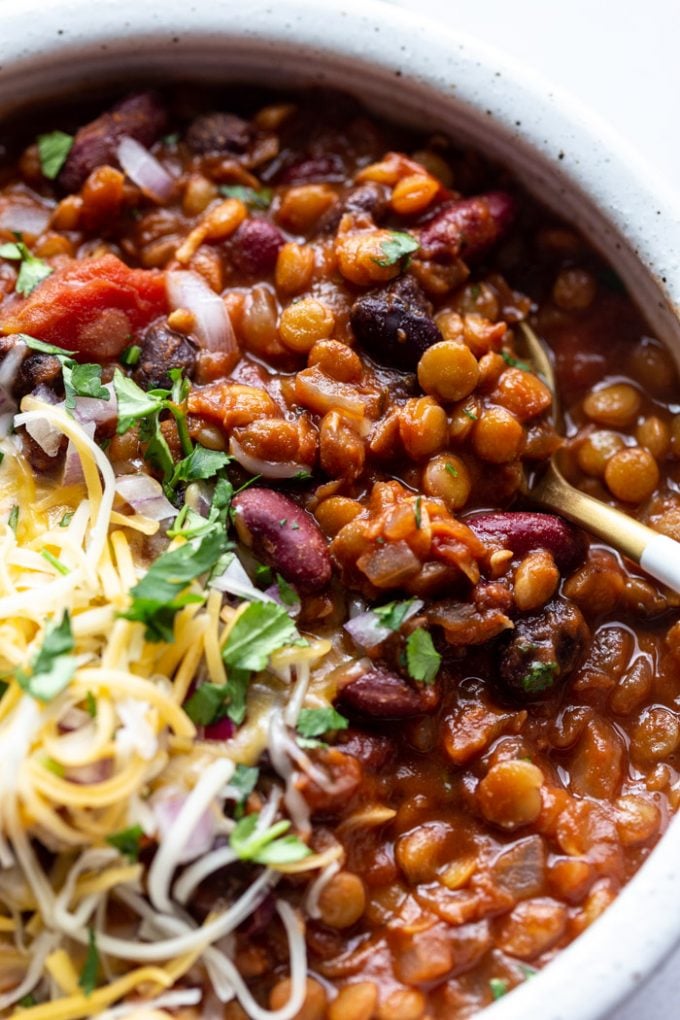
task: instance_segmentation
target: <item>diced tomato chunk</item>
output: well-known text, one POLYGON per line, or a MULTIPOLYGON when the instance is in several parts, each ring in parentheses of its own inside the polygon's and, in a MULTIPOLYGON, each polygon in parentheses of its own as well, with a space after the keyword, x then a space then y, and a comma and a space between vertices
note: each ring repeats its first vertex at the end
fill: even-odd
POLYGON ((16 304, 3 315, 0 310, 0 334, 25 333, 44 341, 74 351, 80 360, 101 362, 116 357, 130 344, 135 333, 167 310, 167 304, 164 275, 157 271, 130 268, 114 255, 108 254, 101 257, 77 261, 53 273, 26 299, 16 304))

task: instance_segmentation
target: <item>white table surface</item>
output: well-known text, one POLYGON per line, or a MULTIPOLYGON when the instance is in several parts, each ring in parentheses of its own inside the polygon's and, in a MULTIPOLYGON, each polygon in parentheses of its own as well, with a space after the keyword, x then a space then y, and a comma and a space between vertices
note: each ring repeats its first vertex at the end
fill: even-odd
MULTIPOLYGON (((414 10, 493 45, 530 66, 556 86, 571 93, 629 141, 645 157, 660 178, 665 178, 669 185, 680 188, 680 0, 573 0, 558 5, 557 0, 390 0, 397 5, 414 10)), ((607 1020, 680 1020, 680 948, 639 992, 622 1004, 607 1020)))

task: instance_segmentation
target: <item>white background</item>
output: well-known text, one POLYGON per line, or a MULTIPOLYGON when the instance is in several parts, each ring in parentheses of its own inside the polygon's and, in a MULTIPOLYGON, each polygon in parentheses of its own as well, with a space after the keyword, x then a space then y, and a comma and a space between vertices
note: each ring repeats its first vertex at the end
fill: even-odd
MULTIPOLYGON (((680 0, 484 0, 390 0, 399 6, 413 10, 505 51, 544 76, 551 84, 571 93, 635 146, 660 178, 665 178, 669 185, 680 189, 680 0)), ((676 952, 644 988, 612 1014, 607 1020, 680 1020, 680 950, 676 952)))

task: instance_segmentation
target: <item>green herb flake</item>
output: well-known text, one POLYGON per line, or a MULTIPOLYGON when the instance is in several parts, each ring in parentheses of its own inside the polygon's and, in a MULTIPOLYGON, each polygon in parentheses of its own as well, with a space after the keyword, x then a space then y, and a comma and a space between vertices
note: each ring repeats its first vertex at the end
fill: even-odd
POLYGON ((1 465, 5 458, 5 454, 4 452, 0 450, 0 463, 1 465))
POLYGON ((259 813, 247 815, 238 822, 230 834, 230 846, 241 860, 251 861, 267 866, 274 866, 296 862, 310 855, 311 851, 296 835, 283 835, 288 832, 291 823, 287 820, 278 821, 266 829, 258 829, 259 813))
POLYGON ((416 599, 411 599, 400 601, 394 601, 374 608, 373 612, 381 625, 395 631, 399 629, 416 599))
POLYGON ((445 470, 454 478, 459 478, 459 471, 454 465, 450 463, 445 463, 445 470))
POLYGON ((422 512, 421 507, 422 501, 422 497, 418 496, 415 500, 414 505, 414 513, 416 528, 420 530, 422 523, 422 512))
POLYGON ((409 636, 406 643, 406 656, 408 673, 412 679, 428 684, 433 683, 437 675, 441 662, 441 656, 434 647, 430 633, 422 628, 417 628, 409 636))
POLYGON ((63 576, 70 574, 70 569, 63 564, 56 556, 47 549, 43 549, 41 552, 42 557, 59 573, 63 576))
POLYGON ((48 756, 42 760, 42 764, 45 769, 60 778, 63 778, 65 774, 64 766, 53 758, 48 756))
POLYGON ((151 566, 145 575, 130 591, 131 605, 121 616, 127 619, 145 623, 147 640, 172 642, 173 638, 174 617, 179 610, 188 604, 203 601, 204 596, 192 593, 186 590, 189 583, 212 569, 229 546, 224 529, 212 528, 208 533, 161 555, 151 566))
POLYGON ((138 825, 134 825, 130 827, 110 835, 106 837, 106 842, 111 846, 116 849, 124 856, 134 863, 138 860, 141 847, 141 842, 144 835, 142 828, 138 825))
POLYGON ((164 145, 169 146, 173 146, 177 144, 180 140, 180 136, 178 132, 167 133, 161 140, 164 145))
POLYGON ((532 366, 527 362, 513 356, 506 351, 501 351, 502 358, 509 366, 518 368, 522 371, 528 372, 532 372, 532 366))
POLYGON ((19 505, 14 505, 11 510, 8 519, 8 526, 16 533, 18 525, 19 517, 19 505))
POLYGON ((529 694, 536 694, 548 690, 553 687, 558 670, 558 663, 554 661, 546 662, 534 661, 521 679, 521 685, 524 691, 529 694))
POLYGON ((389 237, 382 241, 381 248, 384 258, 372 258, 379 267, 386 268, 401 263, 404 268, 408 265, 408 259, 419 247, 419 241, 415 236, 405 231, 392 230, 389 237))
POLYGON ((299 716, 297 726, 297 731, 303 738, 314 738, 319 737, 330 731, 345 730, 349 724, 347 719, 331 706, 323 708, 309 709, 302 709, 299 716))
POLYGON ((84 964, 79 978, 78 985, 86 996, 90 996, 96 988, 97 983, 97 979, 100 963, 99 953, 97 948, 94 928, 90 927, 88 937, 88 948, 84 964))
POLYGON ((67 528, 74 516, 74 511, 69 511, 64 513, 59 523, 59 528, 67 528))
POLYGON ((478 421, 478 416, 474 412, 467 408, 463 408, 463 412, 467 418, 473 421, 478 421))
POLYGON ((74 642, 69 613, 65 611, 59 624, 52 623, 46 628, 42 646, 32 663, 28 674, 22 669, 17 670, 16 677, 20 685, 26 692, 39 701, 48 702, 60 693, 70 682, 76 667, 76 659, 71 653, 74 647, 74 642))
POLYGON ((525 980, 528 980, 535 976, 539 973, 538 969, 526 964, 519 964, 519 967, 525 980))
POLYGON ((27 296, 45 279, 54 271, 45 261, 33 255, 22 240, 0 245, 0 257, 8 260, 19 261, 20 266, 16 284, 16 292, 23 296, 27 296))
POLYGON ((489 982, 490 991, 491 991, 492 1000, 496 1001, 505 995, 509 990, 509 984, 507 980, 498 978, 492 978, 489 982))
POLYGON ((95 697, 92 692, 88 690, 86 693, 85 702, 85 707, 87 712, 92 719, 96 718, 97 714, 97 703, 95 697))
POLYGON ((222 652, 222 658, 227 666, 241 670, 260 671, 266 668, 271 654, 283 647, 294 643, 300 640, 300 636, 286 609, 273 602, 253 602, 239 615, 230 632, 222 652))
POLYGON ((119 360, 122 364, 128 367, 133 367, 138 364, 142 353, 142 348, 138 345, 134 344, 125 348, 120 355, 119 360))
POLYGON ((17 1004, 19 1007, 27 1009, 34 1006, 38 1004, 38 1001, 33 994, 29 994, 22 997, 17 1004))
POLYGON ((58 175, 70 153, 74 140, 73 136, 62 131, 56 130, 46 134, 39 135, 37 139, 37 145, 42 173, 49 180, 55 179, 58 175))
POLYGON ((237 792, 239 803, 244 803, 256 787, 259 777, 259 769, 255 767, 251 767, 240 764, 238 764, 235 769, 234 773, 229 781, 229 787, 237 792))
POLYGON ((250 187, 239 185, 224 185, 219 188, 219 193, 226 197, 233 198, 241 201, 251 208, 264 210, 270 206, 273 198, 273 189, 265 187, 257 190, 250 187))
POLYGON ((291 608, 300 605, 300 599, 296 591, 281 575, 277 573, 276 578, 277 587, 280 599, 284 606, 291 608))
POLYGON ((121 435, 128 431, 132 425, 141 419, 162 410, 164 405, 164 398, 156 395, 151 390, 148 394, 142 389, 130 378, 116 368, 114 372, 113 384, 118 403, 118 420, 117 433, 121 435))

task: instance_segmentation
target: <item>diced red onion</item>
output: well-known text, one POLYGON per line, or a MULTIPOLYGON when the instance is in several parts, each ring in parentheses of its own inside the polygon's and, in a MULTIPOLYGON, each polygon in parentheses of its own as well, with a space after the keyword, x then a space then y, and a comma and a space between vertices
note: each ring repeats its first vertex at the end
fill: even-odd
POLYGON ((224 572, 219 576, 210 580, 209 586, 216 589, 239 597, 257 601, 274 601, 268 595, 254 586, 237 556, 233 555, 224 572))
MULTIPOLYGON (((151 804, 152 810, 157 822, 161 841, 169 836, 188 796, 179 790, 164 788, 153 799, 151 804)), ((212 812, 206 810, 200 817, 197 823, 177 860, 178 864, 190 862, 208 852, 212 847, 215 837, 215 821, 212 812)))
POLYGON ((175 181, 163 165, 138 141, 128 136, 124 136, 120 141, 117 147, 117 156, 121 166, 126 174, 143 192, 148 197, 160 203, 168 199, 171 195, 174 187, 175 181))
POLYGON ((65 778, 74 783, 81 785, 90 785, 106 781, 113 775, 114 765, 112 758, 104 758, 97 761, 80 766, 71 767, 65 770, 65 778))
POLYGON ((112 425, 117 421, 118 412, 116 395, 113 386, 110 382, 103 387, 109 392, 109 399, 89 397, 77 397, 74 415, 78 422, 83 425, 93 423, 97 426, 112 425))
POLYGON ((233 723, 229 718, 225 718, 213 723, 205 726, 203 730, 203 736, 205 740, 222 741, 230 739, 233 735, 235 728, 233 723))
POLYGON ((47 228, 51 214, 50 210, 36 205, 19 203, 13 205, 8 205, 0 211, 0 228, 7 231, 16 232, 26 235, 38 236, 47 228))
MULTIPOLYGON (((17 337, 15 341, 14 346, 10 349, 0 365, 0 388, 4 391, 10 392, 16 380, 19 369, 28 352, 26 345, 17 337)), ((13 339, 11 336, 6 339, 13 339)))
POLYGON ((291 462, 279 462, 260 459, 248 454, 233 435, 230 440, 229 452, 245 470, 254 475, 258 474, 265 478, 276 479, 286 479, 295 477, 302 474, 309 474, 310 469, 308 465, 291 462))
MULTIPOLYGON (((345 623, 344 628, 350 635, 355 643, 362 648, 371 649, 382 642, 393 633, 392 629, 384 625, 374 611, 367 611, 356 616, 345 623)), ((415 599, 404 615, 402 623, 419 612, 424 604, 422 600, 415 599)))
MULTIPOLYGON (((26 423, 26 431, 31 437, 41 448, 47 456, 52 457, 56 456, 59 451, 62 437, 62 433, 44 418, 35 418, 26 423)), ((15 425, 22 425, 22 414, 15 416, 15 425)))
MULTIPOLYGON (((62 475, 62 485, 68 485, 76 484, 84 480, 81 458, 74 443, 69 439, 66 451, 62 475)), ((95 423, 89 423, 82 426, 84 431, 90 439, 94 439, 95 429, 95 423)))
POLYGON ((160 521, 177 516, 178 511, 169 501, 164 494, 162 487, 157 480, 146 474, 130 474, 119 476, 116 480, 115 487, 120 496, 138 513, 152 520, 160 521))
POLYGON ((227 353, 239 350, 229 314, 221 297, 213 291, 201 275, 191 270, 174 270, 166 273, 166 285, 169 304, 174 309, 180 308, 189 310, 194 316, 195 325, 194 334, 202 348, 211 352, 223 352, 227 353))

